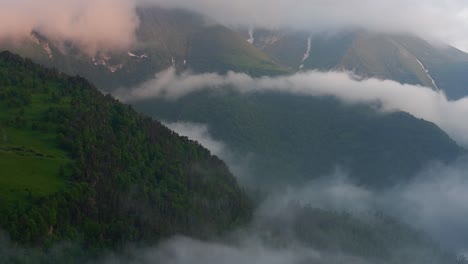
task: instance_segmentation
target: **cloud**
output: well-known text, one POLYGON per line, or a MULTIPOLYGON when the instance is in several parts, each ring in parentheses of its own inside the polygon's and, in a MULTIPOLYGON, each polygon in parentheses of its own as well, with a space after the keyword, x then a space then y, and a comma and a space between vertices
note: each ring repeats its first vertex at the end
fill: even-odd
POLYGON ((227 153, 226 147, 224 143, 220 141, 213 139, 209 133, 207 125, 187 122, 178 122, 176 123, 164 123, 164 125, 175 132, 180 135, 185 136, 192 140, 196 141, 211 152, 212 154, 220 157, 227 153))
POLYGON ((126 49, 134 40, 134 32, 138 25, 138 21, 135 6, 150 3, 169 8, 185 8, 202 14, 228 26, 240 26, 276 28, 288 27, 312 32, 331 31, 352 28, 363 28, 380 32, 399 33, 409 33, 451 44, 468 51, 468 39, 465 34, 468 29, 468 2, 460 0, 439 1, 435 0, 416 0, 412 1, 396 0, 382 0, 378 1, 360 0, 349 1, 339 0, 278 0, 273 3, 268 0, 240 0, 236 1, 218 0, 53 0, 36 1, 32 0, 2 0, 0 14, 2 21, 0 28, 0 39, 8 39, 28 36, 33 29, 39 31, 56 41, 71 41, 89 53, 102 49, 126 49))
POLYGON ((308 263, 312 260, 316 261, 319 257, 318 253, 310 249, 301 248, 291 249, 275 249, 266 247, 258 240, 253 237, 243 239, 236 245, 225 243, 209 242, 205 242, 184 237, 176 237, 164 242, 158 246, 135 250, 130 251, 130 261, 122 261, 122 257, 118 255, 108 258, 100 263, 108 264, 119 263, 135 263, 144 264, 155 263, 178 264, 205 264, 226 263, 224 264, 247 263, 270 264, 281 264, 288 263, 292 264, 301 263, 308 263))
POLYGON ((402 216, 404 220, 411 223, 417 227, 428 231, 435 237, 449 247, 457 250, 466 252, 468 249, 468 227, 465 222, 468 217, 468 159, 466 157, 450 165, 434 164, 419 174, 412 182, 405 186, 400 187, 388 192, 387 197, 383 197, 387 203, 386 207, 395 214, 402 216))
POLYGON ((468 123, 464 121, 468 115, 468 98, 463 98, 456 101, 449 101, 443 92, 437 92, 432 89, 415 85, 401 84, 397 82, 388 80, 370 79, 359 80, 351 74, 340 72, 319 72, 315 71, 303 72, 288 76, 253 78, 246 74, 230 72, 225 75, 219 75, 214 73, 198 74, 183 73, 178 75, 173 67, 167 70, 157 74, 155 79, 149 81, 131 90, 125 89, 118 90, 113 94, 122 101, 130 102, 157 97, 165 98, 169 100, 175 100, 188 94, 205 89, 225 89, 232 88, 242 92, 266 92, 270 91, 285 92, 305 96, 334 96, 346 103, 360 103, 379 104, 381 111, 389 112, 396 111, 405 111, 417 117, 433 122, 444 130, 461 145, 468 147, 468 123))
POLYGON ((417 230, 424 230, 445 247, 462 253, 468 251, 468 227, 465 222, 468 217, 468 156, 448 165, 437 163, 430 165, 419 173, 409 182, 385 190, 375 191, 356 185, 349 180, 344 172, 336 171, 335 173, 307 183, 300 187, 289 187, 268 197, 262 204, 257 213, 273 219, 282 213, 292 203, 297 203, 303 206, 308 205, 317 208, 329 210, 344 211, 360 216, 364 215, 368 212, 379 211, 392 216, 412 226, 417 230))
POLYGON ((164 122, 163 124, 181 136, 185 136, 192 140, 196 141, 201 145, 207 149, 213 154, 221 158, 228 166, 233 173, 242 183, 246 184, 252 179, 251 175, 250 164, 252 157, 248 154, 244 155, 241 157, 231 152, 225 143, 215 138, 210 134, 209 127, 204 124, 188 122, 180 122, 170 123, 164 122))
POLYGON ((416 0, 410 1, 398 0, 277 0, 273 2, 269 0, 240 0, 236 1, 218 0, 143 0, 139 2, 149 2, 168 7, 177 7, 190 9, 213 18, 218 21, 227 25, 257 26, 271 28, 291 27, 295 29, 313 31, 335 30, 358 27, 382 32, 399 33, 403 32, 411 33, 449 43, 468 50, 468 39, 466 35, 468 28, 468 3, 463 0, 449 0, 445 1, 431 0, 416 0))
POLYGON ((52 41, 58 43, 70 42, 77 46, 87 53, 92 54, 100 50, 116 50, 128 48, 135 40, 134 34, 139 22, 135 12, 135 2, 131 0, 44 0, 40 1, 34 0, 2 0, 0 5, 0 40, 18 40, 30 36, 32 31, 37 31, 52 41))

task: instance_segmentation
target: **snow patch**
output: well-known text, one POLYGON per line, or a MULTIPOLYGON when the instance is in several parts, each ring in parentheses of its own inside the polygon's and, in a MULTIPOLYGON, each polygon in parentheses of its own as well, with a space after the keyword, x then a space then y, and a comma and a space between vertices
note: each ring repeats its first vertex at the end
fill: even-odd
POLYGON ((123 64, 111 65, 107 62, 112 58, 110 56, 104 55, 103 56, 98 58, 94 57, 92 59, 93 64, 96 66, 102 66, 107 68, 110 72, 114 73, 117 71, 122 69, 123 68, 123 64))
POLYGON ((53 54, 51 49, 48 43, 46 42, 41 42, 38 37, 33 34, 30 35, 34 43, 37 43, 35 44, 40 45, 47 54, 50 59, 53 57, 53 54))
POLYGON ((253 28, 250 28, 248 32, 249 35, 249 39, 246 41, 249 42, 251 44, 253 44, 255 40, 254 37, 254 32, 253 28))
POLYGON ((114 73, 118 70, 121 70, 123 68, 123 64, 117 64, 119 65, 108 66, 107 68, 113 73, 114 73))
POLYGON ((415 57, 416 59, 416 60, 426 73, 427 75, 431 80, 433 85, 437 91, 440 91, 439 87, 436 85, 435 81, 431 76, 429 73, 429 69, 428 71, 419 59, 415 57))
POLYGON ((127 52, 128 56, 141 59, 149 58, 146 54, 138 55, 129 51, 127 52))
POLYGON ((311 45, 311 37, 310 35, 307 39, 307 48, 302 60, 299 69, 302 69, 304 66, 304 62, 308 59, 310 55, 311 45))

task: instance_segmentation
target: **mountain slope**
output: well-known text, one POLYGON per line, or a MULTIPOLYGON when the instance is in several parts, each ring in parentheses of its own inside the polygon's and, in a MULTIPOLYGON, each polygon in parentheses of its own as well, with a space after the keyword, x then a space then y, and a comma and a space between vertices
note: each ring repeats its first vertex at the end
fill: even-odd
POLYGON ((468 54, 447 45, 436 45, 414 36, 382 34, 359 30, 334 33, 309 34, 302 32, 277 32, 265 30, 257 30, 255 34, 254 45, 293 70, 305 70, 310 69, 327 71, 328 70, 348 70, 364 77, 374 77, 394 80, 404 83, 423 85, 437 90, 441 88, 452 100, 468 95, 468 90, 465 85, 467 78, 465 73, 468 66, 468 54))
POLYGON ((154 241, 176 234, 184 234, 196 237, 208 237, 232 228, 248 219, 251 212, 250 203, 223 162, 195 142, 177 135, 159 123, 137 114, 130 108, 99 92, 84 79, 72 77, 43 68, 8 52, 1 52, 0 57, 0 128, 2 135, 0 146, 0 228, 7 231, 14 241, 39 245, 45 245, 52 241, 70 240, 84 243, 87 248, 116 246, 133 241, 154 241))
POLYGON ((153 77, 158 72, 173 66, 180 70, 190 69, 199 72, 209 71, 224 72, 230 70, 248 72, 254 75, 271 75, 289 72, 264 53, 248 43, 236 32, 213 22, 207 22, 205 18, 190 12, 176 9, 172 10, 149 6, 145 6, 136 9, 140 20, 140 25, 136 33, 137 41, 130 50, 118 52, 100 52, 93 57, 83 53, 71 44, 65 45, 56 45, 38 32, 32 32, 31 37, 21 43, 3 43, 0 47, 30 58, 36 62, 50 67, 54 67, 73 75, 78 74, 87 78, 99 88, 107 91, 117 88, 136 85, 153 77))
POLYGON ((242 158, 250 154, 252 159, 250 163, 254 180, 259 186, 268 187, 286 184, 302 184, 312 179, 332 173, 337 166, 349 173, 352 180, 363 185, 382 188, 406 181, 428 162, 435 160, 450 161, 463 152, 452 139, 438 127, 431 123, 417 119, 406 113, 399 112, 386 114, 378 112, 370 106, 361 105, 353 106, 343 104, 332 98, 298 96, 282 93, 244 93, 220 91, 204 91, 175 100, 154 99, 135 103, 136 108, 145 113, 163 120, 172 121, 186 121, 207 124, 215 139, 225 142, 232 151, 242 158))

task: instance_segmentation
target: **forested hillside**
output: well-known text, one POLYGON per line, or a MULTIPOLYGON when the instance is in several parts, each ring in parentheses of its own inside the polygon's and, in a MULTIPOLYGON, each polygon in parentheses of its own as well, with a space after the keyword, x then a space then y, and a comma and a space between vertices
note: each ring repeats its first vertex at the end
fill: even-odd
POLYGON ((382 113, 370 106, 344 104, 336 99, 327 97, 296 96, 284 93, 243 93, 226 91, 204 91, 186 96, 177 100, 151 99, 134 103, 137 109, 156 118, 172 122, 185 121, 207 124, 214 138, 225 142, 230 150, 241 157, 250 156, 249 168, 252 172, 252 178, 263 187, 270 185, 303 183, 321 176, 329 175, 337 168, 341 168, 356 183, 368 186, 384 188, 407 180, 429 162, 437 160, 451 161, 464 152, 448 135, 435 125, 402 112, 382 113))
POLYGON ((224 163, 197 143, 177 135, 159 123, 136 113, 132 109, 101 93, 85 80, 79 77, 72 77, 41 67, 8 52, 1 52, 0 60, 0 228, 7 232, 12 240, 20 243, 43 246, 55 241, 71 241, 81 243, 89 248, 113 247, 134 241, 154 242, 174 234, 182 234, 203 238, 219 234, 248 220, 251 213, 251 204, 224 163))

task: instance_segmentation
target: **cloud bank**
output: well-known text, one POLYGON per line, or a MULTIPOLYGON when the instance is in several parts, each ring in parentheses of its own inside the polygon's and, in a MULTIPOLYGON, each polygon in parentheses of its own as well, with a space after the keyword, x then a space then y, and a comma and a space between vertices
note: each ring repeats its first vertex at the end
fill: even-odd
POLYGON ((131 0, 44 0, 40 1, 34 0, 2 0, 0 6, 0 40, 18 40, 30 36, 32 31, 37 31, 52 41, 59 44, 69 42, 86 52, 92 54, 99 50, 116 50, 128 48, 135 40, 134 34, 139 22, 135 10, 135 2, 131 0))
MULTIPOLYGON (((413 226, 417 229, 423 229, 448 248, 463 252, 468 251, 468 227, 464 219, 468 219, 468 161, 468 157, 464 157, 447 166, 439 163, 430 164, 420 172, 408 183, 398 185, 386 190, 378 192, 356 185, 348 180, 346 173, 337 168, 333 174, 314 180, 299 187, 287 187, 280 190, 276 190, 266 198, 256 212, 257 218, 277 219, 286 213, 292 203, 298 203, 302 206, 308 205, 325 210, 344 211, 361 216, 373 211, 382 211, 413 226)), ((237 169, 235 176, 246 177, 247 166, 239 166, 239 162, 233 159, 225 144, 212 138, 206 125, 182 122, 164 124, 176 132, 198 142, 215 154, 226 160, 230 168, 237 169), (238 169, 243 167, 243 171, 238 169)), ((247 254, 244 250, 253 250, 244 245, 253 245, 250 240, 241 242, 246 248, 241 249, 223 248, 222 252, 226 253, 247 254)), ((178 238, 169 242, 165 247, 175 245, 175 240, 180 241, 186 246, 191 243, 197 247, 209 245, 192 240, 178 238)), ((180 248, 178 250, 176 255, 180 255, 180 248)), ((267 251, 266 247, 261 249, 267 251)))
POLYGON ((176 123, 163 123, 167 127, 180 135, 185 136, 192 140, 196 141, 211 152, 214 155, 222 157, 227 152, 225 144, 222 142, 212 138, 210 134, 206 125, 202 124, 198 124, 187 122, 178 122, 176 123))
POLYGON ((246 74, 230 72, 225 75, 219 75, 214 73, 198 74, 183 73, 178 75, 173 67, 163 72, 157 74, 155 79, 149 81, 131 90, 125 89, 117 90, 114 95, 121 100, 129 102, 158 97, 173 100, 194 92, 206 89, 221 89, 232 88, 242 92, 266 92, 270 91, 285 92, 305 96, 334 96, 346 103, 367 103, 380 105, 380 110, 385 112, 400 111, 405 111, 417 117, 433 122, 444 130, 461 145, 468 147, 468 123, 464 121, 468 115, 468 98, 463 98, 456 101, 449 101, 443 92, 437 92, 429 88, 419 86, 404 84, 388 80, 371 79, 359 80, 351 74, 340 72, 319 72, 315 71, 303 72, 288 76, 253 78, 246 74))
POLYGON ((429 39, 434 39, 455 45, 468 51, 468 39, 466 35, 468 28, 468 2, 461 0, 449 0, 445 1, 431 0, 414 0, 410 1, 400 0, 355 0, 351 1, 343 0, 277 0, 273 2, 268 0, 240 0, 236 1, 218 0, 140 0, 140 2, 148 2, 170 7, 187 8, 214 18, 216 20, 227 25, 255 26, 273 28, 290 27, 296 29, 312 31, 336 30, 359 27, 380 32, 397 33, 413 33, 429 39))
POLYGON ((242 156, 236 155, 232 152, 224 142, 214 138, 211 134, 207 125, 198 123, 188 122, 176 122, 172 123, 164 122, 163 124, 181 136, 185 136, 192 140, 196 141, 201 145, 207 149, 213 154, 221 158, 228 166, 240 182, 247 183, 252 177, 252 173, 250 169, 250 163, 252 159, 252 155, 248 154, 242 156))
POLYGON ((468 187, 468 157, 465 157, 449 165, 443 165, 438 163, 432 164, 423 170, 410 182, 379 192, 370 190, 356 185, 349 181, 345 173, 338 171, 333 174, 294 188, 290 187, 268 198, 259 209, 259 213, 272 217, 285 210, 290 203, 294 202, 303 205, 310 205, 315 208, 340 211, 345 211, 359 215, 374 211, 381 211, 403 221, 417 229, 426 231, 435 239, 446 247, 462 253, 468 251, 468 228, 465 221, 468 217, 468 195, 466 191, 468 187))
POLYGON ((124 49, 134 40, 134 32, 138 25, 138 21, 135 9, 136 5, 153 4, 169 8, 184 8, 200 13, 218 22, 231 26, 264 27, 272 29, 281 28, 290 28, 312 32, 330 31, 354 28, 360 28, 389 33, 409 33, 451 44, 468 51, 468 39, 466 35, 468 28, 468 2, 461 0, 438 1, 434 0, 416 0, 412 1, 396 0, 381 0, 377 1, 361 0, 348 1, 340 0, 278 0, 273 3, 268 0, 240 0, 236 1, 218 0, 74 0, 45 0, 41 1, 27 0, 3 0, 0 5, 0 16, 2 20, 0 27, 0 39, 28 36, 33 29, 39 31, 56 41, 69 41, 91 53, 101 49, 124 49))

